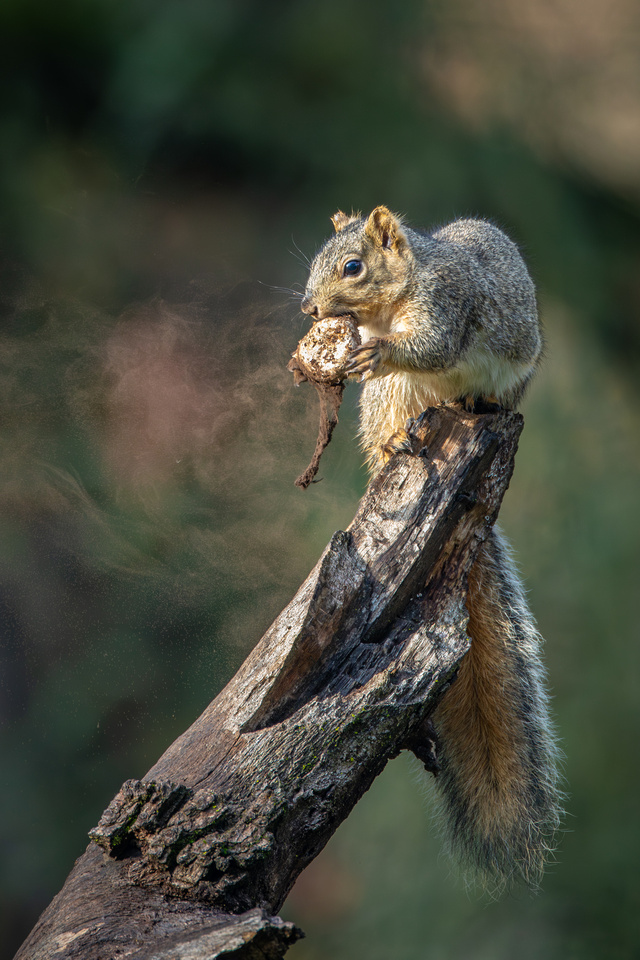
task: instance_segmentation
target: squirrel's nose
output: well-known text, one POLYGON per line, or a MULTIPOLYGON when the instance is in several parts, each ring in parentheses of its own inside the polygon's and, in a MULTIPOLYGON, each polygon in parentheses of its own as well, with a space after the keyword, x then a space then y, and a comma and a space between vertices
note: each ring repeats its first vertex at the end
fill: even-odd
POLYGON ((305 297, 301 302, 301 311, 313 317, 318 317, 318 309, 317 305, 312 302, 309 298, 305 297))

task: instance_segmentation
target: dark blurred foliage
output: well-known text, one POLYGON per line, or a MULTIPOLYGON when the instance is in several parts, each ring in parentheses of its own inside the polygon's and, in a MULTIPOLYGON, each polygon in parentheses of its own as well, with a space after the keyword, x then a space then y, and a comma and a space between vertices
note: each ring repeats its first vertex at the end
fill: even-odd
POLYGON ((289 289, 304 284, 306 259, 329 231, 330 213, 386 203, 420 226, 471 213, 492 218, 521 243, 538 283, 548 342, 548 360, 525 405, 527 424, 502 520, 518 552, 546 646, 570 795, 565 837, 540 896, 514 895, 498 900, 467 890, 441 852, 417 769, 404 757, 392 763, 293 890, 286 910, 310 935, 291 954, 309 960, 322 957, 629 958, 640 951, 640 905, 637 747, 640 659, 637 622, 640 326, 640 15, 633 0, 492 0, 447 4, 226 0, 59 0, 4 0, 0 8, 0 198, 2 418, 0 472, 0 701, 2 768, 0 955, 9 958, 84 848, 86 834, 125 778, 141 776, 222 686, 305 576, 334 530, 348 525, 366 481, 355 441, 357 388, 349 388, 340 426, 321 466, 324 481, 303 494, 291 484, 313 448, 316 412, 310 394, 294 389, 284 366, 305 326, 289 289))

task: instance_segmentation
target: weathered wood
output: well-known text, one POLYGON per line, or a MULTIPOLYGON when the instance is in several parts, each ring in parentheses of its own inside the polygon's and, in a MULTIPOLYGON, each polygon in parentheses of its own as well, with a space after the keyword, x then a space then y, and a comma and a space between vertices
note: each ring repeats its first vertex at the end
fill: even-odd
POLYGON ((494 520, 511 474, 522 417, 504 412, 476 416, 446 406, 427 410, 415 427, 414 454, 399 454, 371 484, 348 531, 336 533, 315 568, 224 690, 193 725, 173 743, 142 781, 128 781, 102 816, 88 848, 16 957, 21 958, 148 958, 279 957, 300 933, 274 916, 300 872, 314 858, 384 766, 403 748, 411 749, 433 770, 437 764, 428 718, 466 651, 466 577, 478 547, 494 520))

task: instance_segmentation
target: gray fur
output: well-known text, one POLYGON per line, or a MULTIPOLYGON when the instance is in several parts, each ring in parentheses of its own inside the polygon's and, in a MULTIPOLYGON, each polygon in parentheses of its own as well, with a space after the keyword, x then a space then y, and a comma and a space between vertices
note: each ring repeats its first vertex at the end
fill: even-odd
POLYGON ((395 334, 388 359, 393 367, 408 371, 431 372, 450 370, 481 355, 528 367, 528 373, 502 391, 501 400, 512 407, 520 397, 540 355, 542 342, 538 320, 534 285, 516 245, 498 228, 484 220, 462 219, 429 233, 419 233, 401 224, 402 235, 406 243, 400 252, 375 250, 366 235, 367 218, 357 218, 328 240, 312 262, 304 299, 317 303, 320 317, 351 313, 363 326, 365 335, 395 334), (364 277, 346 280, 341 277, 342 264, 352 254, 366 261, 375 256, 374 269, 364 277), (361 308, 379 299, 383 321, 371 326, 361 308), (390 292, 399 309, 392 317, 386 302, 390 292))

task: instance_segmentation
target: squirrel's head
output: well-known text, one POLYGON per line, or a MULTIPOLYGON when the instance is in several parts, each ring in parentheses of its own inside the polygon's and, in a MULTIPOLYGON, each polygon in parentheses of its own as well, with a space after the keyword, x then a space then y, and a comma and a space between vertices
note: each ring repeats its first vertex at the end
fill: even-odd
POLYGON ((337 233, 327 241, 313 260, 301 309, 315 320, 350 313, 358 323, 366 326, 375 325, 376 318, 392 313, 405 294, 411 278, 413 255, 400 219, 384 206, 379 206, 367 217, 356 215, 349 216, 339 211, 331 218, 337 233))

